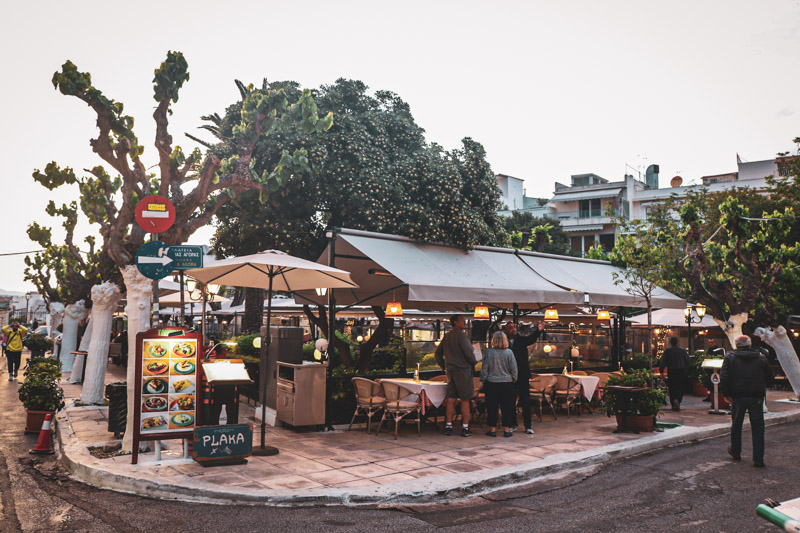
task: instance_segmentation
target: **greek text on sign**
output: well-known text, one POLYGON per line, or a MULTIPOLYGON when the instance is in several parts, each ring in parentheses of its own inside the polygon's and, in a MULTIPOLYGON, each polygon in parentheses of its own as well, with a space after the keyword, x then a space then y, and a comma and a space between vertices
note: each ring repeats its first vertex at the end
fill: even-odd
POLYGON ((172 268, 175 270, 183 270, 203 267, 203 250, 201 246, 170 246, 169 249, 168 254, 174 261, 172 268))

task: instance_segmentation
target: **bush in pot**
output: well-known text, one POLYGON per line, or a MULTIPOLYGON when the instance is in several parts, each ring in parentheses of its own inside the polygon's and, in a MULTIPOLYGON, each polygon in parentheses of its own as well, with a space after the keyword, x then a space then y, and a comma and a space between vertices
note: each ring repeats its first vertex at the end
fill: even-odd
POLYGON ((27 412, 26 426, 25 431, 31 433, 39 432, 46 413, 55 413, 65 406, 63 391, 59 385, 59 381, 61 377, 61 362, 53 359, 33 358, 27 365, 24 374, 26 379, 19 386, 18 395, 27 412))
MULTIPOLYGON (((628 406, 628 425, 634 424, 637 416, 646 419, 646 425, 652 429, 655 419, 660 413, 661 409, 665 402, 666 396, 664 392, 651 386, 655 377, 650 370, 640 369, 609 378, 606 386, 642 387, 647 390, 634 393, 628 406)), ((616 394, 608 393, 605 398, 604 410, 607 416, 615 416, 621 414, 618 398, 616 394)))
POLYGON ((31 352, 34 357, 42 356, 45 352, 53 349, 53 340, 42 334, 32 334, 27 337, 24 344, 31 352))

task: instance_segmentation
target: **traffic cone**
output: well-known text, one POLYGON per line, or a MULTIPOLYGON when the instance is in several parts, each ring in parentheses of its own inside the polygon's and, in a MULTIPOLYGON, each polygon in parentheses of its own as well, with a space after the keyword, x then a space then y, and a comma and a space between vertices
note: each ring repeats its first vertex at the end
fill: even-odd
POLYGON ((52 414, 48 413, 45 418, 40 433, 37 443, 34 449, 29 452, 32 454, 53 454, 54 452, 51 445, 51 428, 52 414))

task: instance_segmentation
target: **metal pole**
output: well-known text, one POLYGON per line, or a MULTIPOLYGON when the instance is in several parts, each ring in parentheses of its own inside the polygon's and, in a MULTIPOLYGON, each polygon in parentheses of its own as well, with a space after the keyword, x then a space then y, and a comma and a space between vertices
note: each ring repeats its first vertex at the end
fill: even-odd
MULTIPOLYGON (((269 456, 278 454, 280 450, 271 446, 266 446, 266 398, 267 400, 266 386, 268 379, 261 380, 263 385, 260 396, 262 405, 261 412, 261 443, 260 447, 252 451, 253 455, 262 456, 269 456)), ((268 367, 267 362, 269 356, 271 340, 271 302, 273 289, 274 267, 270 265, 269 270, 269 285, 267 295, 268 299, 267 316, 267 330, 264 355, 262 358, 260 372, 267 372, 268 367)))
MULTIPOLYGON (((335 343, 336 336, 335 333, 335 304, 334 289, 330 288, 328 292, 329 322, 329 330, 328 339, 329 343, 328 350, 328 367, 326 371, 326 381, 325 402, 326 406, 325 413, 325 423, 327 431, 333 431, 330 397, 331 374, 332 370, 330 356, 336 348, 335 343)), ((335 249, 336 233, 335 229, 329 233, 330 244, 329 245, 329 266, 335 267, 335 249)))
POLYGON ((184 290, 184 271, 180 269, 179 273, 180 285, 180 313, 181 327, 185 327, 185 313, 184 290))
POLYGON ((691 327, 692 319, 691 315, 691 311, 690 311, 688 316, 687 317, 687 340, 688 352, 692 352, 692 346, 691 327))
POLYGON ((206 287, 204 284, 202 287, 202 306, 201 325, 202 341, 204 348, 206 344, 206 312, 207 296, 206 287))

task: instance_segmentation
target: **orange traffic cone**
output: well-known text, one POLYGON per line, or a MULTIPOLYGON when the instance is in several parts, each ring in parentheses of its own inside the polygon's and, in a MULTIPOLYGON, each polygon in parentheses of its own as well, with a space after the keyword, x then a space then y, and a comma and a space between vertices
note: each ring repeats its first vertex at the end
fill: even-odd
POLYGON ((32 454, 53 454, 54 452, 51 445, 51 428, 52 414, 48 413, 45 418, 40 433, 37 443, 34 449, 29 452, 32 454))

